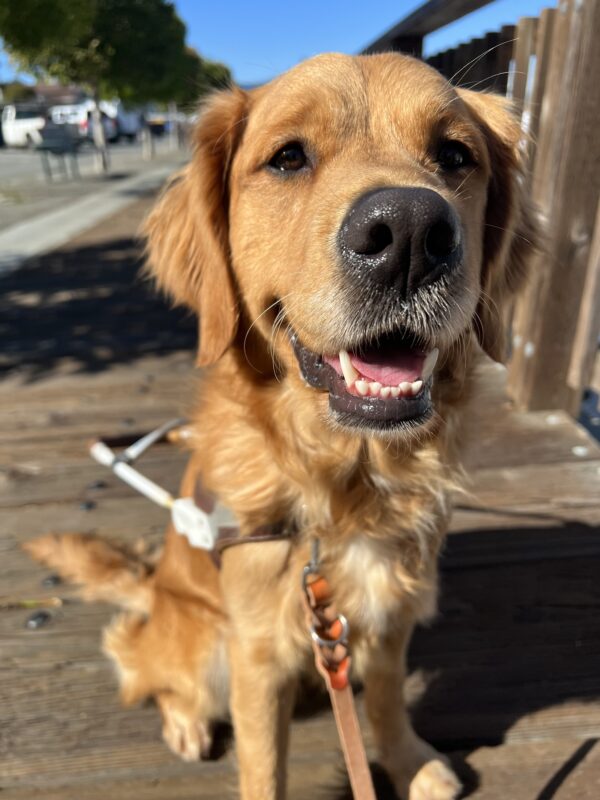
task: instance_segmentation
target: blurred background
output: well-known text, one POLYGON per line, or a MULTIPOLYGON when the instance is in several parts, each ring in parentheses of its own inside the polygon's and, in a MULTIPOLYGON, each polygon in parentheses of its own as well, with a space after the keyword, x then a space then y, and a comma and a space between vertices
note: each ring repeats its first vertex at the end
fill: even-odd
MULTIPOLYGON (((101 653, 100 632, 115 609, 82 602, 71 588, 30 561, 19 546, 42 532, 71 530, 114 538, 138 554, 157 553, 168 516, 89 459, 86 442, 98 436, 132 437, 188 413, 194 397, 197 323, 188 312, 170 308, 143 279, 143 246, 138 230, 165 181, 190 159, 190 135, 203 97, 233 81, 250 90, 319 51, 363 53, 397 50, 424 59, 455 85, 503 93, 513 101, 531 164, 525 187, 539 208, 545 248, 536 258, 531 281, 511 311, 507 367, 486 364, 488 395, 477 403, 477 437, 463 443, 470 491, 457 505, 441 565, 440 615, 427 631, 418 630, 411 646, 409 692, 417 731, 452 758, 473 800, 596 800, 600 795, 600 431, 598 338, 600 327, 600 91, 600 1, 596 0, 383 0, 369 3, 309 0, 294 4, 271 0, 0 0, 0 795, 5 800, 223 800, 235 797, 235 765, 226 728, 211 764, 183 764, 162 744, 158 711, 150 706, 121 709, 111 666, 101 653)), ((294 720, 290 760, 290 798, 349 799, 329 706, 317 703, 294 720)), ((141 471, 176 494, 186 454, 159 445, 144 457, 141 471)), ((383 775, 377 774, 379 799, 394 797, 383 775)))

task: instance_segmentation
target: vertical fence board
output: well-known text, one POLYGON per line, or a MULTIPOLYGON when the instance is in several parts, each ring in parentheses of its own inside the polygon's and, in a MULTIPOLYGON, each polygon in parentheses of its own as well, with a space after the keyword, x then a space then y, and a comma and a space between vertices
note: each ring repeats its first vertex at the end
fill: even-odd
POLYGON ((535 51, 536 34, 538 25, 538 18, 524 17, 519 20, 516 31, 516 37, 513 47, 513 53, 511 61, 511 89, 510 96, 519 111, 523 112, 531 62, 531 57, 535 51))
POLYGON ((494 51, 495 57, 493 62, 494 66, 491 77, 490 89, 503 94, 506 93, 509 66, 511 61, 513 44, 516 33, 516 29, 514 25, 502 26, 499 37, 499 44, 494 51))
POLYGON ((475 39, 473 43, 474 44, 473 53, 473 62, 464 76, 464 80, 463 85, 468 89, 475 89, 480 90, 487 77, 486 51, 488 48, 487 40, 483 36, 479 39, 475 39))
POLYGON ((567 381, 573 393, 573 402, 570 412, 575 415, 579 415, 579 397, 581 389, 591 384, 595 360, 598 349, 598 340, 600 333, 600 202, 597 211, 592 244, 590 250, 587 272, 582 296, 582 300, 567 381))
POLYGON ((531 173, 534 169, 540 127, 540 119, 542 103, 546 90, 550 59, 552 54, 552 43, 556 13, 555 9, 543 9, 540 19, 536 39, 536 74, 531 96, 526 110, 527 114, 527 121, 526 132, 529 136, 527 145, 529 166, 531 173))
POLYGON ((497 60, 496 51, 500 43, 500 34, 496 31, 485 35, 483 42, 482 57, 480 61, 480 67, 481 71, 477 86, 471 87, 481 91, 493 88, 494 79, 490 77, 494 74, 497 60))

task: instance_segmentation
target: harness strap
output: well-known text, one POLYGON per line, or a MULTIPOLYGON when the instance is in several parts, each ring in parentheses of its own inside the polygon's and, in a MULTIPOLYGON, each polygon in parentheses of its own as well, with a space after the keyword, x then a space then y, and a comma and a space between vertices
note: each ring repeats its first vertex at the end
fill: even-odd
MULTIPOLYGON (((222 553, 230 547, 251 543, 290 540, 295 532, 285 525, 283 520, 275 523, 259 526, 243 537, 238 526, 223 526, 218 528, 218 534, 210 554, 215 566, 220 570, 222 553)), ((193 499, 197 507, 207 514, 211 514, 215 506, 215 497, 205 489, 199 476, 194 486, 193 499)))

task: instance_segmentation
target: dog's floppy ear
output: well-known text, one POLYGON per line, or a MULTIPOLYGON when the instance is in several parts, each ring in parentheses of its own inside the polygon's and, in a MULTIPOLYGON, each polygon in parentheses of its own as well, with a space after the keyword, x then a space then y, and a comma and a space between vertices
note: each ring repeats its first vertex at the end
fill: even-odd
POLYGON ((525 193, 525 156, 522 144, 523 133, 509 101, 498 95, 481 93, 468 90, 459 90, 460 95, 474 117, 486 140, 491 168, 486 207, 481 278, 481 293, 474 324, 476 333, 484 350, 496 361, 503 361, 506 355, 505 328, 508 303, 525 283, 532 254, 537 249, 538 233, 534 210, 525 193))
POLYGON ((144 231, 147 236, 148 270, 156 278, 158 285, 178 303, 187 305, 199 315, 199 349, 197 363, 201 366, 209 365, 219 359, 234 338, 238 322, 236 290, 229 260, 228 227, 228 186, 231 161, 240 138, 246 113, 247 94, 236 88, 214 94, 202 111, 195 134, 193 159, 190 164, 172 180, 146 222, 144 231))

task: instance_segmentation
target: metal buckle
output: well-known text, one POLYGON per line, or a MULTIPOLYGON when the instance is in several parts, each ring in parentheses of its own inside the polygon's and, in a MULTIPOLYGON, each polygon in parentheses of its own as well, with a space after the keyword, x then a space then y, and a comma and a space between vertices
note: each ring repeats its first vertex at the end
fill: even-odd
POLYGON ((342 625, 342 631, 339 637, 335 639, 323 639, 317 632, 316 626, 312 624, 309 629, 312 640, 321 648, 328 647, 326 648, 334 649, 339 644, 347 646, 349 633, 349 625, 348 621, 344 615, 339 614, 331 624, 333 625, 338 620, 342 625))

